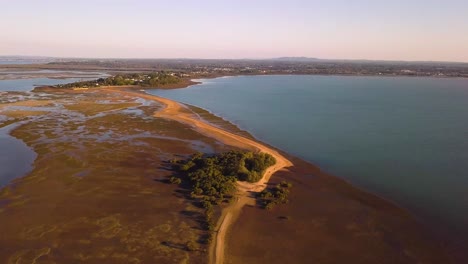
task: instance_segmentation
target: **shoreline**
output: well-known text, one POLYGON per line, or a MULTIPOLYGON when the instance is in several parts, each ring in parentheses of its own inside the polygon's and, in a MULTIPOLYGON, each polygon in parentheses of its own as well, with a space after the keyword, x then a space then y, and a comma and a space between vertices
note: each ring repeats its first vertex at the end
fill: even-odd
MULTIPOLYGON (((321 171, 324 171, 320 166, 311 161, 306 160, 305 158, 296 156, 269 143, 265 142, 254 135, 245 128, 234 122, 227 119, 223 116, 203 107, 175 101, 171 99, 168 99, 183 105, 193 106, 201 109, 216 117, 221 119, 225 122, 231 124, 238 129, 247 133, 256 141, 260 143, 276 150, 290 158, 295 158, 310 164, 321 171)), ((426 78, 430 78, 433 76, 389 76, 367 75, 336 75, 292 74, 263 74, 258 75, 229 75, 212 77, 191 79, 195 83, 186 86, 175 88, 168 88, 170 89, 180 89, 189 88, 192 86, 200 85, 204 84, 203 80, 208 80, 222 78, 240 77, 259 76, 295 76, 299 75, 306 76, 322 76, 365 77, 404 77, 413 78, 417 77, 426 78)), ((336 176, 325 171, 325 173, 330 176, 345 182, 355 188, 370 195, 376 196, 386 202, 390 203, 394 206, 404 210, 417 220, 423 225, 431 229, 434 229, 423 219, 419 217, 410 209, 404 206, 403 206, 392 200, 384 197, 380 193, 373 192, 358 186, 350 180, 343 177, 336 176)), ((147 90, 166 90, 167 88, 156 88, 144 89, 143 93, 153 96, 159 96, 148 93, 147 90)), ((451 77, 450 79, 468 79, 463 77, 451 77)), ((433 79, 448 79, 441 77, 435 77, 434 75, 433 79)), ((110 88, 119 88, 119 86, 114 86, 110 88)), ((446 235, 443 231, 441 235, 446 235)))
MULTIPOLYGON (((318 166, 313 163, 293 155, 287 152, 260 140, 252 135, 247 131, 234 124, 220 116, 198 106, 194 106, 206 111, 211 115, 218 117, 231 124, 232 124, 240 130, 244 130, 252 136, 254 142, 272 149, 285 157, 289 160, 298 160, 307 164, 313 168, 322 175, 329 177, 334 181, 338 181, 344 184, 348 187, 362 193, 368 198, 379 205, 379 208, 385 208, 397 211, 407 216, 420 226, 427 233, 428 237, 441 245, 447 243, 442 235, 429 225, 422 219, 418 217, 409 209, 400 205, 399 204, 376 193, 374 193, 355 185, 350 181, 345 179, 328 173, 324 171, 318 166)), ((225 213, 224 210, 217 223, 217 228, 218 232, 222 231, 222 238, 218 241, 218 235, 210 247, 214 247, 216 254, 210 256, 210 263, 221 263, 217 257, 224 254, 224 247, 220 248, 216 246, 221 244, 220 240, 224 240, 225 234, 229 232, 229 228, 237 219, 241 213, 241 209, 246 205, 252 205, 252 200, 249 202, 252 197, 242 197, 237 199, 235 203, 229 207, 235 208, 234 213, 225 213)), ((156 98, 170 104, 176 104, 183 107, 186 104, 169 99, 150 94, 145 91, 128 91, 136 96, 141 95, 156 98)), ((245 192, 252 191, 250 187, 238 182, 238 186, 245 192)), ((218 128, 206 120, 198 120, 201 122, 206 122, 209 126, 213 126, 217 129, 223 130, 223 128, 218 128)), ((184 118, 175 118, 174 120, 185 123, 188 120, 184 118)), ((123 90, 118 87, 112 87, 111 90, 123 90)), ((265 184, 265 187, 272 175, 270 174, 265 184)), ((261 191, 262 189, 257 188, 253 191, 261 191)), ((159 117, 164 117, 164 115, 156 115, 159 117)), ((214 136, 209 134, 204 134, 207 136, 214 136)), ((213 137, 218 140, 220 138, 213 137)), ((202 131, 196 130, 202 133, 202 131)), ((447 249, 443 247, 445 251, 447 249)))
MULTIPOLYGON (((211 115, 220 118, 226 122, 231 124, 241 131, 244 131, 250 135, 255 141, 274 149, 281 153, 290 159, 297 159, 312 166, 328 177, 331 177, 342 182, 359 191, 364 193, 369 196, 372 196, 387 204, 394 209, 402 211, 420 225, 423 229, 427 231, 428 235, 435 240, 441 245, 443 245, 444 250, 450 250, 450 244, 458 242, 460 238, 456 236, 452 233, 447 231, 446 228, 438 228, 438 226, 430 221, 427 221, 424 216, 420 216, 413 210, 400 204, 395 201, 385 197, 380 194, 366 189, 357 185, 348 179, 331 174, 325 171, 319 166, 312 162, 296 156, 288 152, 261 140, 253 135, 246 129, 218 114, 213 113, 209 110, 199 106, 193 105, 196 107, 206 111, 211 115)), ((179 88, 181 89, 203 84, 203 80, 244 76, 246 77, 251 76, 269 76, 268 74, 266 75, 231 75, 206 78, 192 79, 198 83, 179 88)), ((425 77, 417 76, 378 76, 374 75, 368 76, 363 76, 351 75, 357 77, 405 77, 412 78, 416 77, 427 78, 432 78, 429 76, 425 77)), ((346 77, 349 75, 319 75, 322 76, 341 76, 346 77)), ((298 74, 274 74, 277 75, 287 75, 294 76, 298 74)), ((154 96, 158 96, 150 94, 144 89, 143 93, 154 96)), ((179 102, 178 102, 177 103, 184 105, 191 105, 179 102)), ((154 88, 155 90, 159 89, 163 90, 165 88, 154 88)), ((435 77, 432 79, 445 79, 441 78, 435 77)), ((299 74, 306 76, 311 74, 299 74)), ((457 78, 461 80, 466 78, 457 78)))
MULTIPOLYGON (((449 238, 453 237, 453 236, 429 224, 423 218, 419 217, 411 210, 389 199, 382 197, 380 194, 372 192, 358 186, 357 186, 347 179, 323 172, 321 168, 312 162, 299 158, 264 142, 253 136, 254 141, 274 149, 289 158, 295 158, 309 164, 328 176, 345 183, 351 188, 353 188, 368 195, 378 199, 382 202, 395 209, 402 211, 428 231, 428 234, 442 244, 450 243, 449 238)), ((98 91, 102 89, 109 89, 121 91, 125 91, 125 89, 139 97, 144 96, 157 97, 177 104, 186 105, 182 103, 179 103, 170 99, 164 98, 154 95, 148 93, 147 90, 152 89, 171 89, 188 88, 191 86, 202 84, 204 79, 208 80, 211 79, 237 77, 232 75, 227 76, 221 76, 209 78, 190 79, 188 82, 171 87, 152 88, 136 86, 109 86, 89 89, 89 91, 98 91)), ((215 114, 208 110, 198 106, 194 106, 204 110, 214 116, 218 117, 251 135, 248 131, 229 121, 220 116, 215 114)), ((236 220, 234 219, 239 215, 234 215, 234 217, 228 217, 228 222, 236 220)), ((219 219, 222 226, 225 216, 219 219)), ((57 88, 43 87, 37 87, 40 88, 48 88, 57 91, 57 88)), ((66 92, 74 92, 67 89, 62 89, 66 92)), ((213 125, 208 120, 203 120, 211 125, 213 125)), ((241 75, 244 76, 253 76, 251 75, 241 75)))
MULTIPOLYGON (((132 86, 136 89, 149 90, 155 90, 159 89, 163 90, 180 89, 188 88, 192 86, 199 85, 203 84, 203 80, 208 80, 225 78, 240 77, 247 77, 270 76, 307 76, 330 77, 355 77, 388 78, 414 78, 427 79, 442 80, 451 79, 468 80, 468 77, 427 76, 419 76, 397 75, 372 75, 340 74, 308 74, 296 73, 298 74, 290 73, 277 73, 273 74, 234 74, 218 75, 202 77, 192 77, 184 79, 183 83, 158 87, 132 86)), ((131 87, 129 86, 108 86, 108 88, 131 87)))
MULTIPOLYGON (((195 107, 199 108, 208 112, 209 114, 221 119, 225 122, 229 123, 236 127, 241 131, 245 131, 247 133, 256 141, 262 144, 274 149, 282 154, 292 158, 298 159, 311 165, 321 171, 324 171, 321 167, 315 164, 314 162, 308 161, 301 157, 297 157, 290 153, 277 147, 265 142, 253 135, 248 130, 218 114, 214 113, 208 109, 201 107, 202 106, 193 105, 195 107)), ((383 197, 376 193, 371 192, 356 185, 349 180, 324 172, 330 176, 336 178, 348 184, 357 189, 370 195, 376 196, 380 199, 391 204, 396 207, 404 210, 420 221, 422 221, 412 213, 410 209, 404 207, 389 199, 383 197)), ((267 75, 231 75, 229 76, 224 76, 209 78, 192 79, 195 83, 186 86, 172 89, 178 89, 191 88, 189 87, 203 84, 202 80, 207 79, 207 80, 212 79, 231 77, 246 76, 269 76, 267 75)), ((178 102, 173 100, 148 93, 146 90, 155 90, 159 89, 163 90, 166 88, 152 88, 150 89, 142 89, 141 93, 146 95, 158 97, 183 105, 193 106, 185 103, 178 102)), ((121 86, 110 86, 107 88, 116 89, 120 89, 121 86)), ((127 88, 126 86, 121 88, 127 88)), ((209 123, 211 122, 204 120, 209 123)))
MULTIPOLYGON (((245 77, 254 76, 294 76, 298 75, 307 76, 328 76, 375 77, 404 77, 413 78, 417 77, 426 78, 431 78, 431 76, 393 76, 363 75, 338 75, 292 74, 260 74, 258 75, 226 75, 198 78, 194 78, 184 79, 184 82, 172 85, 159 87, 159 88, 128 85, 124 86, 103 86, 96 88, 90 88, 89 91, 104 89, 121 90, 125 90, 127 89, 142 95, 157 97, 183 105, 191 106, 191 105, 175 101, 171 99, 161 97, 148 93, 147 90, 153 90, 180 89, 189 88, 193 86, 204 84, 203 80, 208 80, 212 79, 238 77, 245 76, 245 77)), ((390 199, 385 198, 378 193, 372 192, 356 185, 348 179, 331 174, 325 173, 330 176, 336 178, 365 193, 375 196, 396 207, 405 211, 420 223, 420 224, 429 229, 438 237, 440 236, 444 238, 448 236, 445 231, 441 231, 430 226, 430 224, 422 218, 417 216, 411 209, 405 207, 390 199)), ((232 122, 219 115, 214 113, 209 110, 199 106, 192 105, 207 112, 211 115, 219 118, 251 136, 255 141, 274 149, 279 152, 291 158, 297 158, 317 168, 318 170, 323 171, 323 169, 312 161, 308 161, 303 158, 294 156, 286 151, 263 141, 251 134, 246 128, 240 127, 240 125, 232 122)), ((72 91, 71 89, 57 88, 46 86, 40 86, 35 88, 30 92, 38 92, 51 90, 53 91, 62 90, 66 92, 81 92, 79 91, 72 91)), ((467 79, 462 77, 452 77, 451 79, 467 79)), ((446 79, 448 78, 432 77, 435 79, 446 79)), ((212 123, 206 120, 202 120, 212 125, 212 123)), ((222 130, 225 128, 219 128, 222 130)))
MULTIPOLYGON (((264 143, 257 139, 251 140, 259 144, 275 151, 280 155, 285 157, 285 159, 290 160, 296 165, 295 160, 301 160, 313 167, 312 171, 320 175, 324 174, 327 181, 339 183, 340 192, 344 192, 357 193, 358 199, 362 199, 367 204, 373 205, 386 212, 392 212, 403 217, 407 221, 411 223, 416 222, 414 217, 406 210, 374 194, 365 191, 349 183, 338 177, 324 173, 320 168, 311 163, 295 157, 283 151, 264 143)), ((224 256, 224 248, 226 236, 230 237, 229 230, 232 230, 232 225, 234 222, 245 210, 240 210, 252 200, 249 195, 243 195, 233 205, 228 207, 229 208, 234 207, 228 214, 224 209, 222 215, 219 219, 218 226, 218 233, 224 234, 224 238, 217 235, 217 239, 210 245, 215 249, 210 258, 212 263, 220 263, 219 256, 224 256)), ((133 96, 141 98, 147 96, 153 98, 157 96, 147 94, 143 91, 136 91, 134 87, 127 87, 132 89, 127 91, 121 87, 114 87, 112 93, 121 92, 129 92, 133 96)), ((172 117, 184 119, 185 112, 180 118, 178 111, 182 111, 187 110, 182 107, 178 109, 174 112, 172 117)), ((105 90, 97 89, 90 89, 90 91, 105 92, 105 90)), ((246 194, 251 189, 244 188, 242 193, 246 194)), ((66 89, 65 92, 76 93, 76 91, 66 89)), ((175 104, 180 106, 181 104, 171 100, 167 99, 166 100, 171 101, 175 104)), ((277 167, 268 175, 271 177, 277 167)), ((204 136, 211 136, 209 133, 204 136)), ((161 111, 160 110, 156 112, 156 114, 161 111)), ((208 120, 204 120, 210 124, 208 120)), ((60 91, 56 89, 54 90, 60 92, 60 91)), ((158 117, 165 117, 163 115, 158 117)), ((398 231, 398 229, 393 230, 398 231)))
MULTIPOLYGON (((159 98, 184 106, 185 105, 190 106, 192 105, 179 102, 173 100, 148 93, 147 90, 183 89, 202 84, 204 80, 245 76, 258 76, 291 75, 289 76, 302 75, 307 76, 312 74, 265 74, 263 75, 227 75, 201 78, 185 79, 189 81, 173 85, 169 87, 164 86, 159 88, 127 85, 125 86, 104 86, 96 88, 90 88, 88 91, 107 89, 124 91, 128 89, 130 92, 142 95, 159 98)), ((438 237, 445 237, 448 235, 444 232, 440 232, 436 231, 423 219, 414 214, 412 210, 403 206, 392 200, 384 197, 377 193, 372 192, 356 185, 348 179, 324 172, 329 176, 344 182, 354 188, 369 195, 375 196, 397 208, 403 210, 423 226, 429 230, 438 237)), ((225 122, 231 124, 238 129, 247 133, 257 142, 275 150, 284 155, 290 158, 298 159, 314 167, 323 172, 322 168, 314 163, 303 158, 294 156, 286 151, 263 141, 254 136, 246 129, 241 127, 237 124, 230 121, 219 115, 214 113, 209 110, 199 106, 193 105, 193 106, 208 112, 211 115, 221 119, 225 122)), ((40 86, 35 88, 30 92, 46 92, 50 90, 54 91, 61 90, 65 92, 81 92, 71 90, 73 89, 56 88, 48 86, 40 86)), ((411 78, 418 77, 420 76, 385 76, 369 75, 368 77, 406 77, 411 78)), ((363 75, 315 75, 318 76, 347 76, 366 77, 363 75)), ((214 125, 210 122, 206 120, 201 120, 222 130, 225 130, 214 125)), ((444 79, 442 78, 434 77, 434 79, 444 79)), ((431 78, 429 76, 420 78, 431 78)), ((467 78, 459 78, 463 80, 467 78)), ((458 77, 452 77, 455 79, 458 77)))

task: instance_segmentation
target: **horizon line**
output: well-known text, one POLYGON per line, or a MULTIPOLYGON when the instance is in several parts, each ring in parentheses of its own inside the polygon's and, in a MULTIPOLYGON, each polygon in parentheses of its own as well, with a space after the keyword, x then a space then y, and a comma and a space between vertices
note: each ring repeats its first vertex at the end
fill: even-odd
POLYGON ((27 58, 50 59, 69 59, 76 60, 80 59, 85 60, 219 60, 240 61, 253 60, 251 61, 259 60, 257 61, 272 60, 287 60, 289 59, 293 61, 295 60, 324 61, 334 61, 357 62, 361 61, 370 62, 390 62, 413 63, 450 63, 454 64, 458 63, 463 64, 468 64, 468 61, 422 60, 388 59, 353 59, 331 58, 322 58, 302 56, 286 56, 270 57, 248 58, 211 58, 189 57, 86 57, 64 56, 33 55, 1 55, 0 53, 0 58, 10 57, 13 58, 27 58))

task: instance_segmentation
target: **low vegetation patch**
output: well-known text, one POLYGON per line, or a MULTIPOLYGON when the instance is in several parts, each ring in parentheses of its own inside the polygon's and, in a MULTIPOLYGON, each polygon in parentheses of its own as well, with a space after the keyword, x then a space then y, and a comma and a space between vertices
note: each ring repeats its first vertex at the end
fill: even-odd
POLYGON ((273 209, 275 205, 281 204, 285 204, 289 202, 288 197, 292 184, 288 182, 284 181, 272 188, 268 188, 262 191, 258 196, 260 204, 260 206, 264 208, 269 210, 273 209))

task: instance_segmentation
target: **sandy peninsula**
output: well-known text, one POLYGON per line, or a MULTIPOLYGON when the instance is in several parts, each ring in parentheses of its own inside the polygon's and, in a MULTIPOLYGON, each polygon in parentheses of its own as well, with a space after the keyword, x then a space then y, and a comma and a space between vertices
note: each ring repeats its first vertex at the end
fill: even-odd
POLYGON ((129 96, 137 96, 151 100, 155 100, 165 105, 163 109, 155 113, 155 117, 165 118, 177 121, 192 126, 199 132, 207 136, 212 137, 225 144, 246 149, 251 149, 272 155, 276 160, 276 164, 266 170, 262 178, 257 183, 237 182, 237 189, 235 201, 229 206, 224 209, 216 227, 217 232, 214 241, 210 247, 210 263, 224 263, 224 251, 226 234, 230 226, 239 214, 243 206, 248 204, 255 205, 255 200, 254 193, 258 193, 265 189, 272 175, 276 172, 285 168, 293 166, 292 162, 290 161, 275 150, 255 141, 229 132, 202 121, 192 113, 187 112, 179 103, 165 98, 128 91, 124 91, 116 89, 106 89, 106 91, 113 92, 117 92, 129 96))

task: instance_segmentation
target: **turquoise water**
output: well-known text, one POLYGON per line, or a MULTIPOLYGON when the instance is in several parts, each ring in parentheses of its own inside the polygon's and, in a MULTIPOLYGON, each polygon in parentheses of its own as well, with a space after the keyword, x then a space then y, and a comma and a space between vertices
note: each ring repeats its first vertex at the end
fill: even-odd
POLYGON ((176 90, 154 90, 150 93, 202 107, 236 124, 261 140, 313 163, 333 174, 343 178, 364 189, 377 194, 411 210, 418 217, 451 233, 468 232, 468 79, 454 79, 387 77, 299 76, 242 76, 204 80, 203 84, 176 90))

